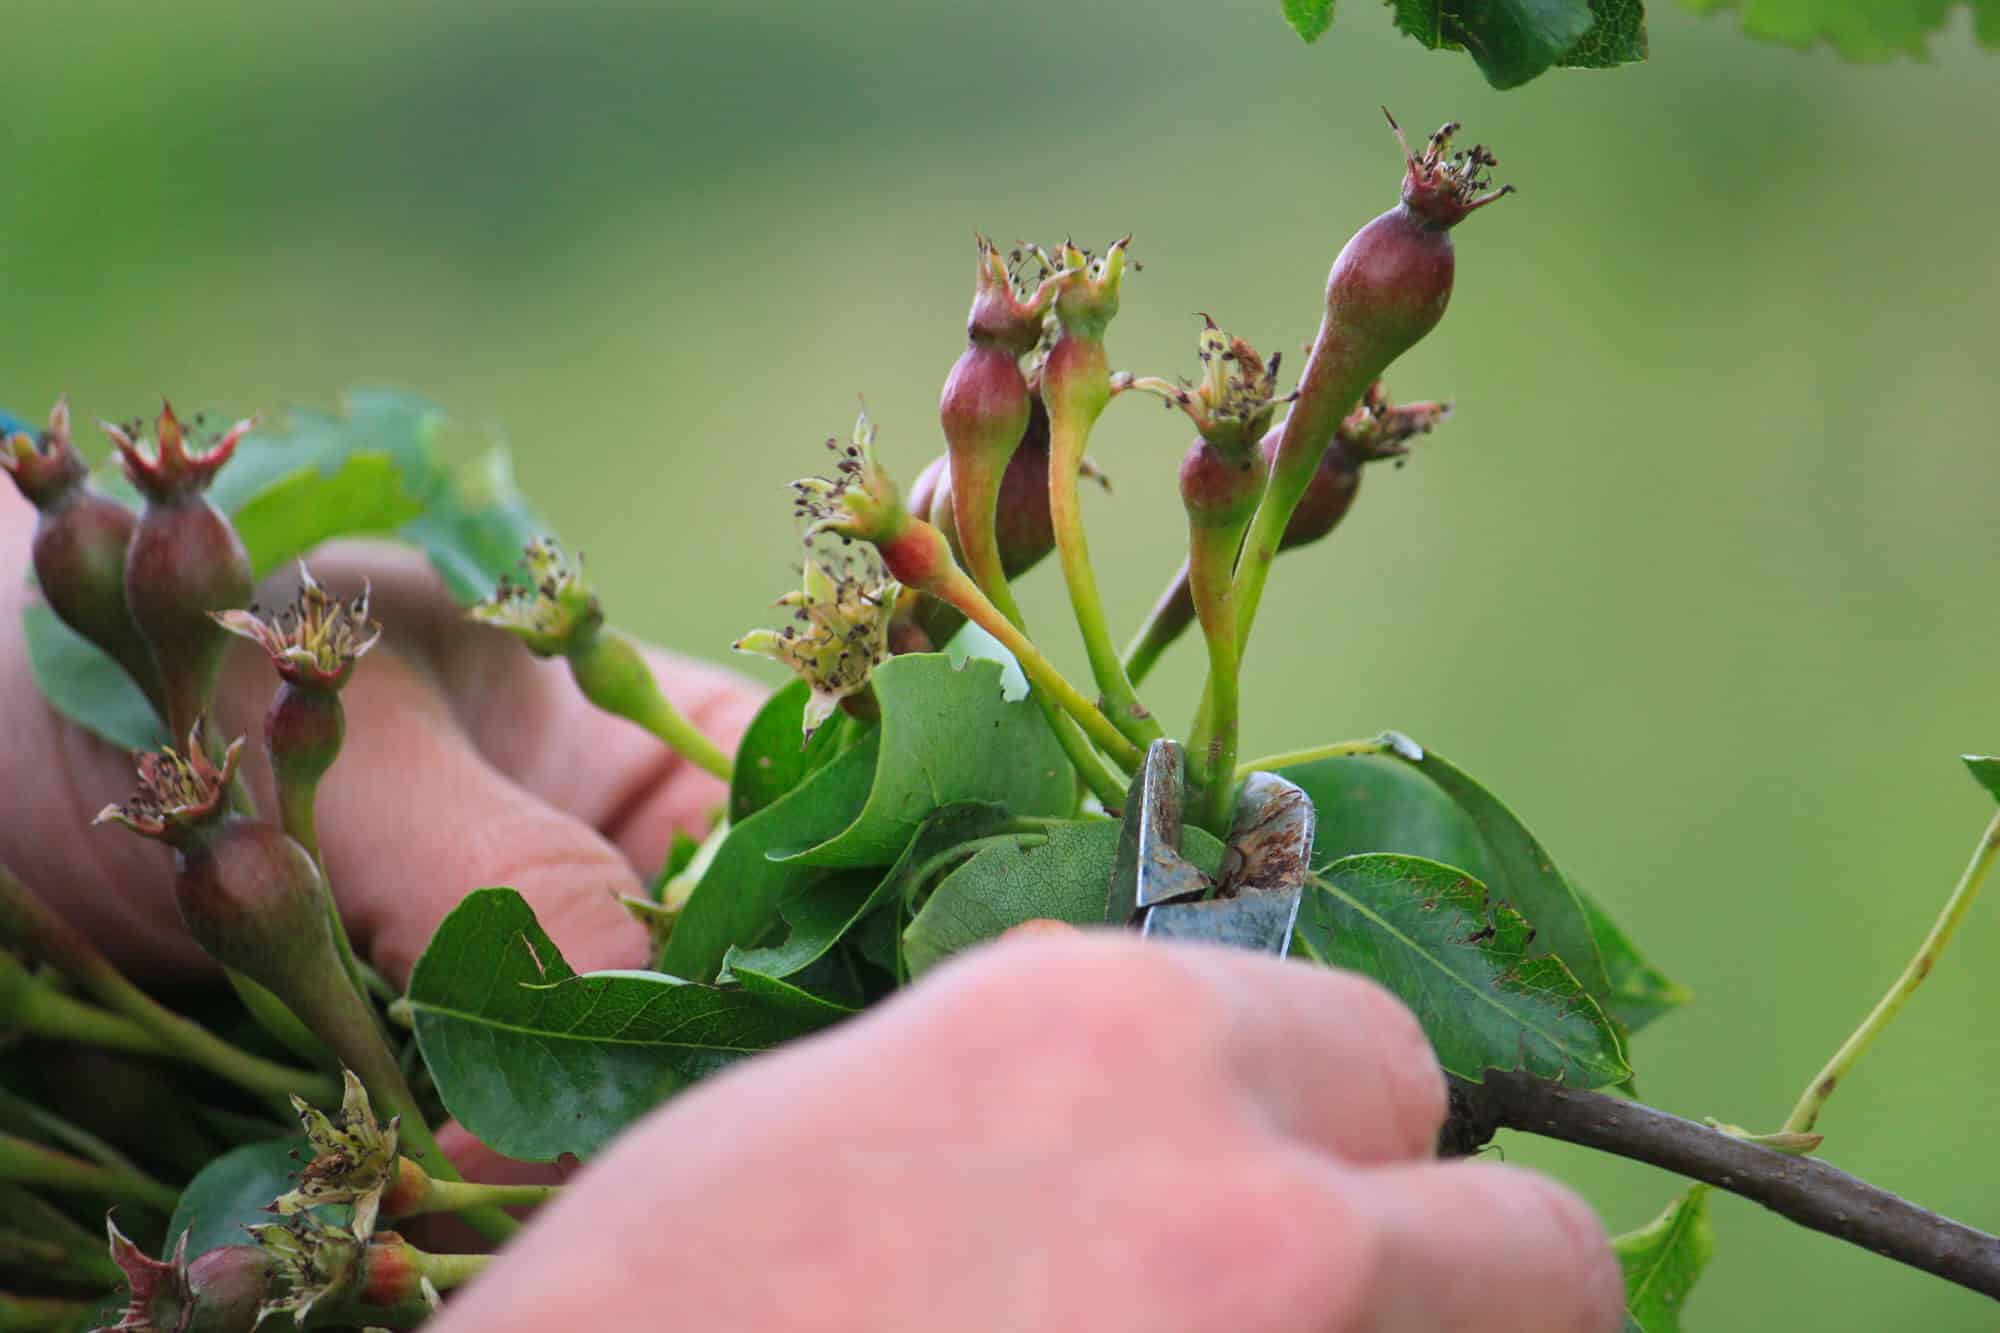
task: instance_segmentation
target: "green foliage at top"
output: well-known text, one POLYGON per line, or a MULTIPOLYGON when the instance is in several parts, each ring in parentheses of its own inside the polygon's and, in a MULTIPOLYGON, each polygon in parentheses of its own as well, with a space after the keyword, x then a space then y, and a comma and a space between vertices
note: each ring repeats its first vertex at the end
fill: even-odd
POLYGON ((2000 0, 1681 0, 1688 8, 1703 14, 1731 8, 1740 12, 1744 31, 1754 37, 1804 48, 1827 42, 1845 59, 1857 62, 1881 62, 1901 56, 1927 59, 1929 39, 1948 22, 1961 3, 1972 12, 1977 39, 1985 46, 2000 48, 2000 0))
MULTIPOLYGON (((1646 60, 1648 49, 1643 0, 1388 0, 1396 27, 1428 48, 1468 52, 1492 86, 1505 90, 1527 82, 1550 68, 1605 68, 1646 60)), ((1732 8, 1741 11, 1744 30, 1751 36, 1805 48, 1825 41, 1850 62, 1877 62, 1904 56, 1926 59, 1928 39, 1948 21, 1961 0, 1681 0, 1688 9, 1704 14, 1732 8)), ((1334 0, 1282 0, 1284 18, 1306 42, 1315 41, 1331 28, 1334 0)), ((1971 9, 1979 42, 2000 48, 2000 0, 1962 0, 1971 9)))
MULTIPOLYGON (((1552 67, 1603 68, 1644 60, 1648 51, 1642 0, 1389 0, 1396 27, 1428 48, 1468 52, 1492 86, 1504 89, 1524 84, 1552 67)), ((1284 0, 1285 19, 1307 42, 1315 41, 1331 27, 1335 0, 1284 0)))

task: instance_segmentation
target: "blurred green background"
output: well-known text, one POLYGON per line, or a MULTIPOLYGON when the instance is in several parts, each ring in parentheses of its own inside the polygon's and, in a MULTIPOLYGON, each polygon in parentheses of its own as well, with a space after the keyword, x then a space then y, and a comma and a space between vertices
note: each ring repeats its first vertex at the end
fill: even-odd
MULTIPOLYGON (((0 162, 0 402, 37 417, 65 389, 86 418, 149 412, 158 394, 229 409, 329 402, 353 383, 402 382, 513 442, 524 482, 591 565, 618 616, 651 635, 717 657, 794 580, 783 481, 819 466, 818 440, 848 427, 859 391, 881 424, 883 453, 907 478, 940 447, 934 397, 960 345, 973 230, 1098 245, 1129 229, 1141 261, 1110 339, 1115 363, 1149 373, 1191 372, 1198 309, 1268 349, 1310 337, 1327 265, 1349 232, 1393 201, 1399 166, 1378 102, 1417 128, 1462 118, 1522 193, 1465 225, 1452 315, 1389 379, 1398 397, 1450 397, 1459 410, 1404 472, 1377 471, 1337 539, 1281 566, 1249 666, 1248 751, 1403 728, 1490 781, 1699 1002, 1642 1037, 1635 1056, 1649 1101, 1768 1128, 1915 946, 1991 808, 1954 756, 1999 747, 1992 383, 2000 336, 1999 183, 1982 136, 2000 111, 2000 62, 1977 54, 1962 15, 1927 65, 1863 68, 1748 41, 1726 20, 1655 11, 1653 64, 1492 93, 1468 62, 1396 38, 1378 6, 1349 5, 1318 47, 1299 44, 1270 2, 844 3, 183 5, 15 2, 7 14, 0 162)), ((1999 1230, 2000 903, 1982 902, 1955 952, 1825 1116, 1829 1160, 1971 1223, 1999 1230)), ((1690 1311, 1698 1329, 1993 1328, 1988 1302, 1722 1199, 1720 1252, 1690 1311)), ((1115 405, 1093 447, 1118 493, 1089 502, 1099 569, 1123 634, 1150 601, 1181 540, 1172 474, 1187 431, 1154 408, 1115 405)), ((1552 1167, 1587 1191, 1615 1230, 1646 1221, 1675 1188, 1667 1176, 1514 1138, 1508 1158, 1552 1167)), ((1024 599, 1062 662, 1082 669, 1052 570, 1024 599)), ((1193 706, 1197 661, 1180 652, 1147 692, 1171 716, 1193 706)))

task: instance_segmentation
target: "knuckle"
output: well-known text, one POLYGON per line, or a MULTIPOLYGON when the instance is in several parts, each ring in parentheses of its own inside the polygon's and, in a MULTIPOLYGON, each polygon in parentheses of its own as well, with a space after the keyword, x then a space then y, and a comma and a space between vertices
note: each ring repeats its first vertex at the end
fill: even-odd
POLYGON ((1157 951, 1131 941, 1080 932, 1074 935, 1040 934, 1014 937, 984 948, 952 968, 955 975, 940 997, 942 1025, 963 1040, 968 1028, 981 1032, 983 1044, 1005 1047, 1017 1073, 1034 1078, 1086 1082, 1129 1093, 1131 1080, 1149 1081, 1192 1065, 1191 1048, 1199 1049, 1202 1020, 1194 980, 1157 951))

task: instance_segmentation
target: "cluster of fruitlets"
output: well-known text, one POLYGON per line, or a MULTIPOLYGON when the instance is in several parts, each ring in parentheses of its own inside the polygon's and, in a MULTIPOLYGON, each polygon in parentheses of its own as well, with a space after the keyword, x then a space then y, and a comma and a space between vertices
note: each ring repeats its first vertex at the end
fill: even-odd
MULTIPOLYGON (((947 450, 905 495, 877 466, 865 417, 831 477, 796 483, 808 554, 805 587, 786 599, 794 625, 747 635, 737 647, 778 657, 812 684, 807 731, 838 707, 871 716, 870 669, 893 652, 931 648, 969 618, 1013 651, 1082 785, 1115 811, 1145 746, 1165 734, 1136 690, 1162 651, 1193 624, 1208 644, 1210 675, 1191 750, 1206 823, 1226 827, 1236 759, 1237 673, 1270 564, 1280 551, 1325 537, 1352 503, 1365 463, 1395 457, 1445 413, 1436 403, 1391 406, 1378 379, 1442 317, 1453 282, 1452 226, 1507 191, 1488 191, 1483 148, 1450 154, 1450 125, 1406 157, 1401 202, 1360 230, 1334 261, 1323 318, 1295 393, 1277 391, 1279 364, 1204 319, 1199 380, 1179 383, 1111 371, 1103 337, 1119 307, 1127 240, 1096 256, 1076 248, 1000 250, 982 236, 966 345, 939 404, 947 450), (1111 643, 1084 536, 1078 493, 1091 428, 1116 394, 1157 393, 1196 427, 1179 474, 1189 525, 1189 557, 1127 651, 1111 643), (1094 699, 1066 682, 1031 641, 1008 581, 1056 552, 1093 669, 1094 699)), ((364 593, 343 602, 305 575, 296 605, 271 617, 252 613, 253 571, 243 541, 207 491, 255 422, 207 438, 165 405, 148 440, 140 423, 102 426, 143 505, 137 511, 97 487, 73 440, 66 400, 43 431, 7 434, 0 463, 39 512, 31 551, 38 586, 54 615, 124 669, 178 745, 137 756, 137 794, 99 815, 172 848, 179 914, 261 1023, 305 1059, 351 1070, 349 1107, 336 1125, 295 1099, 318 1152, 307 1182, 351 1177, 365 1159, 371 1178, 304 1201, 357 1203, 355 1223, 332 1228, 303 1211, 245 1244, 153 1261, 112 1228, 112 1257, 132 1289, 120 1329, 247 1329, 275 1311, 310 1322, 405 1323, 425 1309, 419 1290, 466 1272, 373 1228, 374 1218, 449 1206, 497 1238, 514 1223, 462 1184, 438 1147, 368 992, 382 985, 351 947, 328 885, 313 815, 315 793, 345 736, 340 690, 379 635, 364 593), (223 653, 232 634, 262 646, 278 677, 262 735, 278 794, 270 817, 259 814, 238 771, 245 741, 223 742, 211 720, 223 653), (371 1118, 369 1097, 397 1118, 384 1141, 371 1118)), ((633 644, 605 624, 593 593, 551 543, 528 549, 529 581, 503 585, 474 615, 567 662, 583 693, 726 778, 732 761, 670 707, 633 644)), ((5 876, 5 924, 88 974, 102 962, 5 876)), ((243 1084, 262 1093, 325 1086, 324 1074, 266 1069, 243 1084)))
POLYGON ((1165 734, 1136 689, 1168 644, 1198 623, 1209 652, 1208 687, 1190 738, 1192 779, 1203 795, 1201 822, 1225 828, 1233 795, 1241 658, 1276 554, 1326 536, 1350 508, 1366 462, 1404 456, 1409 438, 1433 428, 1447 410, 1437 403, 1391 406, 1379 376, 1443 317, 1454 279, 1453 226, 1503 195, 1484 175, 1497 161, 1481 146, 1452 153, 1449 124, 1407 159, 1400 202, 1361 229, 1340 252, 1328 279, 1323 318, 1295 392, 1277 394, 1279 364, 1204 318, 1197 382, 1112 373, 1103 337, 1119 308, 1129 236, 1098 257, 1065 242, 1053 255, 1028 245, 1005 253, 981 236, 966 347, 945 381, 939 411, 948 451, 924 469, 906 498, 876 464, 865 418, 833 476, 796 483, 807 532, 809 586, 821 535, 870 542, 901 593, 885 623, 822 614, 811 589, 790 599, 807 630, 757 631, 737 647, 774 656, 811 682, 822 719, 836 702, 866 717, 872 708, 857 660, 934 646, 969 618, 1001 640, 1037 687, 1036 698, 1084 785, 1115 809, 1142 748, 1165 734), (1114 395, 1150 391, 1186 413, 1197 430, 1179 469, 1189 533, 1189 556, 1126 651, 1114 647, 1092 567, 1078 497, 1090 430, 1114 395), (1064 680, 1032 642, 1009 581, 1056 552, 1092 670, 1094 700, 1064 680))

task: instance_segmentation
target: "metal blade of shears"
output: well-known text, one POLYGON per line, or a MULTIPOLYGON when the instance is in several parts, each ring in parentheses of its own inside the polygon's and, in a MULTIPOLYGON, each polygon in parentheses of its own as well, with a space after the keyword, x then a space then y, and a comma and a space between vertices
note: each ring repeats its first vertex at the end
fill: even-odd
POLYGON ((1128 799, 1118 858, 1108 890, 1106 920, 1135 923, 1148 937, 1201 939, 1283 956, 1287 953, 1302 901, 1316 827, 1313 804, 1299 786, 1268 772, 1251 773, 1240 792, 1220 884, 1214 885, 1179 852, 1185 781, 1182 748, 1171 740, 1154 742, 1128 799))
POLYGON ((1145 914, 1157 905, 1206 895, 1212 887, 1210 879, 1181 855, 1185 786, 1183 746, 1171 739, 1160 739, 1150 745, 1139 773, 1132 780, 1124 813, 1118 858, 1107 891, 1105 920, 1113 925, 1143 925, 1145 914))

